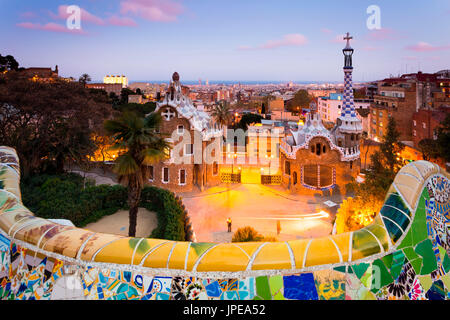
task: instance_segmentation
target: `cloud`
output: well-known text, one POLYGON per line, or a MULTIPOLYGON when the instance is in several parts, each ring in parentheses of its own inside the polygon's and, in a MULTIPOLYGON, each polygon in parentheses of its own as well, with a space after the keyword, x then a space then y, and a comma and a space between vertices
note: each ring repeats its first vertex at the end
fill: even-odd
POLYGON ((36 30, 40 30, 54 32, 64 33, 81 34, 86 34, 86 32, 80 29, 70 29, 65 26, 51 22, 44 25, 38 24, 40 23, 23 22, 16 25, 22 28, 36 30))
POLYGON ((417 44, 408 46, 404 48, 407 50, 418 52, 429 52, 446 50, 450 49, 450 45, 442 46, 434 46, 426 42, 418 42, 417 44))
POLYGON ((120 2, 120 10, 121 14, 125 15, 130 13, 139 16, 144 19, 152 21, 163 22, 173 22, 177 20, 178 16, 182 14, 185 10, 181 3, 170 0, 126 0, 120 2))
POLYGON ((307 39, 304 35, 300 34, 287 34, 282 37, 282 39, 274 40, 270 40, 263 44, 256 47, 246 46, 246 45, 238 47, 238 50, 248 50, 269 49, 273 49, 281 47, 295 46, 299 46, 304 45, 307 43, 307 39))
MULTIPOLYGON (((98 25, 105 25, 105 21, 101 18, 94 15, 90 13, 86 10, 82 8, 80 8, 81 12, 81 23, 90 23, 98 25)), ((58 8, 58 13, 56 14, 50 12, 50 16, 54 19, 65 20, 72 14, 67 12, 68 5, 60 5, 58 8)))
POLYGON ((321 31, 322 33, 329 34, 333 33, 333 31, 327 28, 322 28, 321 31))
POLYGON ((116 16, 114 15, 107 19, 108 24, 118 26, 126 26, 133 27, 137 26, 137 23, 132 19, 128 17, 122 17, 116 16))

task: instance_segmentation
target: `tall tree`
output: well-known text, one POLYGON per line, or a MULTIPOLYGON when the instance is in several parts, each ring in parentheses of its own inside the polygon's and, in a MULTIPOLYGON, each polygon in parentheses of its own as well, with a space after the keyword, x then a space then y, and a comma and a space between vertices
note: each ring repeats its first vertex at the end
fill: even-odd
POLYGON ((308 93, 307 90, 302 89, 298 91, 297 91, 293 98, 288 102, 287 107, 289 111, 294 112, 298 112, 297 107, 301 109, 302 108, 309 108, 309 105, 311 101, 311 97, 308 93))
POLYGON ((87 74, 85 73, 81 75, 79 79, 79 82, 85 86, 88 82, 92 81, 91 77, 87 74))
POLYGON ((428 161, 428 160, 439 157, 440 153, 439 152, 439 145, 436 140, 430 139, 423 139, 418 143, 418 147, 422 154, 423 159, 428 161))
POLYGON ((384 135, 378 151, 371 155, 371 164, 367 173, 365 182, 358 187, 357 195, 363 197, 368 197, 368 195, 375 195, 379 198, 383 197, 392 183, 398 171, 403 165, 399 156, 399 153, 403 150, 404 146, 399 140, 400 135, 396 128, 396 124, 394 118, 390 117, 385 135, 384 135))
POLYGON ((31 81, 13 73, 8 73, 0 85, 0 144, 15 147, 21 162, 21 168, 23 176, 44 171, 49 167, 55 167, 61 171, 67 161, 87 161, 87 157, 94 154, 96 147, 90 137, 103 126, 103 120, 110 116, 111 109, 107 96, 88 91, 78 83, 62 81, 56 81, 49 83, 31 81))
POLYGON ((222 127, 224 136, 226 137, 227 136, 227 132, 226 130, 229 123, 232 117, 230 106, 227 102, 221 100, 218 104, 214 105, 211 111, 210 110, 210 114, 221 127, 222 127))
POLYGON ((4 56, 3 57, 0 53, 0 72, 9 71, 13 70, 16 71, 19 69, 19 64, 14 57, 10 55, 4 56))
POLYGON ((118 176, 119 182, 128 187, 129 223, 129 236, 134 237, 136 233, 138 206, 140 202, 142 189, 148 177, 148 165, 160 160, 165 157, 170 146, 157 131, 160 125, 161 119, 160 115, 156 113, 152 113, 145 118, 141 117, 133 112, 123 112, 115 119, 105 121, 104 126, 106 131, 113 139, 114 143, 113 147, 117 149, 126 151, 120 155, 116 161, 114 169, 118 176))
POLYGON ((438 151, 440 156, 445 159, 446 162, 450 162, 450 113, 449 113, 441 124, 436 130, 437 140, 436 145, 437 143, 438 151))
POLYGON ((244 131, 248 129, 248 125, 256 123, 261 123, 261 121, 263 118, 261 115, 257 114, 248 113, 243 115, 239 123, 238 122, 238 127, 244 130, 244 131))

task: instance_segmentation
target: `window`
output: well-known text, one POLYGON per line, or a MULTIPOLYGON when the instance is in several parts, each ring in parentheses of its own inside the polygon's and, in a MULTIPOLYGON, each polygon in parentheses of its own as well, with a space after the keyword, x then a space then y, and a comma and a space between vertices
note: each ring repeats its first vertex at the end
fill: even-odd
POLYGON ((290 175, 290 162, 286 160, 285 163, 285 174, 290 175))
POLYGON ((179 172, 179 184, 181 185, 185 185, 186 183, 186 171, 185 169, 181 169, 179 172))
POLYGON ((325 154, 326 152, 326 147, 324 144, 322 152, 325 154))
POLYGON ((297 172, 293 172, 293 184, 296 185, 297 183, 297 172))
POLYGON ((162 182, 164 183, 168 183, 169 181, 169 168, 165 167, 163 169, 163 173, 162 182))
POLYGON ((185 134, 184 133, 184 127, 183 125, 179 125, 177 129, 177 133, 181 135, 185 134))
POLYGON ((413 126, 416 126, 417 122, 416 124, 416 120, 413 120, 413 126))
POLYGON ((426 129, 426 124, 424 121, 422 124, 423 129, 426 129))
POLYGON ((413 130, 413 136, 416 136, 416 130, 413 130))
POLYGON ((316 145, 316 155, 319 156, 321 155, 321 145, 322 144, 318 143, 316 145))
POLYGON ((150 166, 148 167, 149 171, 149 181, 152 182, 154 181, 154 167, 152 166, 150 166))
POLYGON ((218 164, 217 162, 213 162, 213 175, 217 175, 218 173, 218 164))
POLYGON ((192 155, 193 153, 193 144, 186 144, 185 147, 185 155, 192 155))

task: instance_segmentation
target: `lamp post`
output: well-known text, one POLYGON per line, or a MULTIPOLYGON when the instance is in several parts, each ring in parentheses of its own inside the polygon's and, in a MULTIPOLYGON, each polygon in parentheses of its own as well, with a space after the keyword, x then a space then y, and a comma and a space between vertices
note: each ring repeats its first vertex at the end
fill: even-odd
POLYGON ((274 157, 275 156, 271 154, 269 157, 267 154, 265 155, 266 159, 269 159, 269 177, 271 174, 271 162, 274 157))
POLYGON ((237 154, 235 153, 229 153, 228 156, 230 158, 232 157, 233 158, 232 161, 232 174, 234 174, 234 162, 237 157, 237 154))

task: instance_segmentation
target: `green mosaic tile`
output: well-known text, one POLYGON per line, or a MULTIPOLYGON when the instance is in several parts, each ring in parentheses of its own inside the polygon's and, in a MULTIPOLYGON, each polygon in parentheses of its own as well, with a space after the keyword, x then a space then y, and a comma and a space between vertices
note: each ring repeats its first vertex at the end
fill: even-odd
POLYGON ((370 265, 369 263, 362 263, 360 264, 356 264, 352 266, 354 272, 356 276, 360 279, 364 274, 370 265))
POLYGON ((370 289, 372 285, 372 283, 373 277, 372 279, 373 273, 373 269, 371 264, 367 269, 363 276, 360 278, 361 282, 366 288, 370 289))
POLYGON ((412 242, 413 246, 414 246, 426 239, 428 236, 426 224, 426 218, 425 199, 429 199, 428 192, 425 188, 420 199, 418 206, 416 210, 414 220, 410 230, 412 237, 412 242))
POLYGON ((269 284, 271 296, 275 296, 280 290, 283 286, 283 279, 281 275, 277 275, 275 276, 271 276, 269 279, 269 284))
POLYGON ((409 230, 399 246, 398 245, 397 249, 402 249, 406 247, 411 247, 413 244, 413 228, 409 229, 409 230))
POLYGON ((410 261, 411 265, 412 265, 414 270, 416 274, 420 274, 421 269, 422 265, 422 261, 423 259, 419 257, 420 258, 418 258, 411 260, 410 261))
POLYGON ((443 282, 447 290, 450 290, 450 274, 447 274, 443 276, 442 275, 441 279, 443 282))
POLYGON ((260 276, 255 279, 256 284, 256 288, 257 296, 258 296, 264 300, 271 300, 272 298, 270 291, 269 282, 267 276, 260 276))
POLYGON ((412 247, 405 247, 407 248, 403 248, 403 250, 402 250, 404 254, 407 258, 410 261, 419 258, 419 257, 412 247))
MULTIPOLYGON (((445 254, 443 261, 443 267, 446 273, 448 273, 450 270, 450 259, 448 255, 449 254, 445 254)), ((450 286, 449 289, 450 291, 450 286)))
POLYGON ((387 199, 385 202, 386 205, 389 205, 397 208, 401 210, 407 214, 409 216, 411 216, 411 214, 409 210, 401 198, 397 193, 392 193, 387 199))
POLYGON ((394 255, 390 254, 388 255, 387 255, 381 258, 385 266, 390 269, 392 265, 393 260, 393 256, 394 255))
POLYGON ((342 266, 338 267, 335 267, 334 270, 342 273, 346 273, 346 266, 342 266))
POLYGON ((437 263, 435 255, 433 250, 432 243, 430 239, 426 239, 428 240, 423 241, 417 245, 415 250, 417 254, 421 256, 423 259, 423 264, 420 273, 421 275, 428 274, 429 274, 437 269, 437 263))
POLYGON ((399 227, 395 224, 393 223, 389 220, 383 217, 384 218, 382 218, 390 237, 395 244, 401 236, 402 236, 404 231, 399 227))
POLYGON ((397 208, 392 207, 390 206, 384 205, 380 211, 380 214, 384 217, 386 217, 395 222, 403 229, 401 230, 406 230, 410 223, 410 219, 408 217, 410 216, 408 216, 403 213, 397 208))
POLYGON ((405 259, 405 256, 402 251, 401 252, 400 250, 393 253, 393 261, 392 265, 390 269, 390 272, 393 278, 393 279, 397 279, 403 267, 405 259))
POLYGON ((377 245, 373 245, 378 243, 372 234, 366 231, 360 230, 353 232, 352 248, 362 253, 365 257, 381 252, 381 248, 377 245))
POLYGON ((381 259, 378 259, 373 262, 372 269, 373 274, 372 278, 373 278, 372 282, 371 291, 374 293, 378 292, 381 288, 394 281, 393 277, 392 276, 381 259))

